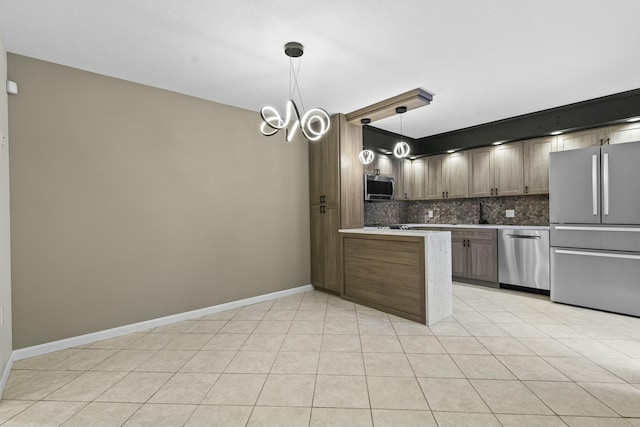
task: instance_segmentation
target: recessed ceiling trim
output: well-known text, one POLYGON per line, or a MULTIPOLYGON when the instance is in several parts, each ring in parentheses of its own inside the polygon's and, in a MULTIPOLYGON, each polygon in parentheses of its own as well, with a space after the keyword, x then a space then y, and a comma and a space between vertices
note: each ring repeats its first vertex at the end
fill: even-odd
POLYGON ((383 119, 392 116, 396 114, 396 107, 405 106, 408 111, 427 105, 433 100, 433 96, 423 89, 418 88, 368 106, 350 113, 346 114, 346 119, 349 124, 358 125, 362 125, 361 120, 365 118, 375 121, 383 119))

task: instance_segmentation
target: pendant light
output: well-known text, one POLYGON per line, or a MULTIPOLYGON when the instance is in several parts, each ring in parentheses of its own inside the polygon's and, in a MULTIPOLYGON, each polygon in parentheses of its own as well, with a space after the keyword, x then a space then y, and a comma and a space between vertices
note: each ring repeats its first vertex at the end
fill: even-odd
POLYGON ((394 149, 394 153, 395 157, 402 159, 408 156, 410 151, 410 147, 407 143, 402 140, 403 136, 402 135, 403 131, 402 126, 402 115, 407 111, 407 107, 403 106, 400 106, 395 109, 396 113, 400 115, 400 142, 397 143, 394 149))
MULTIPOLYGON (((359 159, 362 164, 365 165, 369 164, 373 162, 375 158, 375 156, 372 150, 365 149, 364 146, 364 142, 363 144, 363 149, 359 154, 359 159)), ((366 125, 370 123, 372 119, 366 118, 362 118, 360 121, 362 125, 366 125)))
POLYGON ((285 129, 286 141, 290 142, 298 129, 299 128, 308 141, 316 141, 322 137, 330 129, 330 119, 328 114, 324 109, 318 108, 312 108, 305 112, 301 94, 298 82, 298 78, 301 61, 298 63, 298 67, 294 71, 293 58, 298 58, 302 56, 304 52, 304 48, 302 44, 297 42, 288 42, 285 46, 284 52, 290 58, 289 93, 289 99, 286 105, 286 114, 284 118, 280 115, 276 108, 268 105, 263 107, 260 111, 260 115, 263 121, 260 127, 261 133, 266 136, 271 136, 276 134, 280 129, 285 129), (293 99, 295 91, 297 91, 303 114, 300 119, 300 111, 293 99), (295 83, 293 89, 291 86, 292 78, 295 83))

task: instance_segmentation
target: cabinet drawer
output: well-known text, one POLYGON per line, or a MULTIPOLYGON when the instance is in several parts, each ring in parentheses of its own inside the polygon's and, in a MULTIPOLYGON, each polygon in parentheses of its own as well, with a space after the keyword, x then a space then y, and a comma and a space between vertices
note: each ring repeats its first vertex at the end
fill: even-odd
POLYGON ((497 239, 497 230, 475 229, 442 229, 445 231, 451 231, 452 235, 452 239, 455 238, 459 239, 480 240, 493 240, 497 239))

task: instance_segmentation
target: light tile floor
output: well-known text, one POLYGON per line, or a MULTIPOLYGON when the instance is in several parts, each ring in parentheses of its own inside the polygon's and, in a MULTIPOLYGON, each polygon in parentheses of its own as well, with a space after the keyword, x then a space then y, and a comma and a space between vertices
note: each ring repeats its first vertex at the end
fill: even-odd
POLYGON ((320 292, 310 292, 250 306, 16 362, 0 405, 0 425, 10 426, 377 426, 640 426, 640 319, 552 303, 547 297, 509 291, 454 284, 454 316, 430 328, 348 302, 320 292))

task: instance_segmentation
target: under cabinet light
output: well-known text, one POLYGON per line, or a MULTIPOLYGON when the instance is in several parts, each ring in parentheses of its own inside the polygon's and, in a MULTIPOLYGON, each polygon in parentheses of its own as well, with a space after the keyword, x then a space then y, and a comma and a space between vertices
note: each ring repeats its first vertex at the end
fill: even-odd
POLYGON ((640 116, 636 117, 633 117, 626 120, 626 121, 630 123, 640 121, 640 116))
POLYGON ((564 132, 560 131, 555 131, 550 133, 554 136, 562 134, 564 132))

